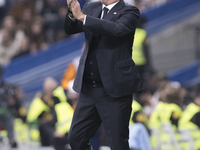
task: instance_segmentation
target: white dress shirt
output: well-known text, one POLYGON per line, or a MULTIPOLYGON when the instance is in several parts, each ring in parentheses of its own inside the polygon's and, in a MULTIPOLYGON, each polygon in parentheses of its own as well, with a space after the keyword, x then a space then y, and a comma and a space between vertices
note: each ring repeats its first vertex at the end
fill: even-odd
MULTIPOLYGON (((109 9, 107 13, 109 13, 109 11, 120 1, 116 2, 112 4, 105 6, 107 5, 102 4, 102 8, 101 17, 100 18, 102 19, 104 12, 103 8, 106 7, 109 9)), ((87 16, 86 14, 83 22, 83 25, 85 25, 87 16)))

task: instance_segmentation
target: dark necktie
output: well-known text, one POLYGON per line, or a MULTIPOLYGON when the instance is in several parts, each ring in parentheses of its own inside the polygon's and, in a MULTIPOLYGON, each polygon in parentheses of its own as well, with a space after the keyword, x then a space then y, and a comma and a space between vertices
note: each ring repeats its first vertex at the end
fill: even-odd
POLYGON ((103 8, 104 12, 102 19, 104 19, 106 16, 109 10, 107 7, 105 7, 103 8))

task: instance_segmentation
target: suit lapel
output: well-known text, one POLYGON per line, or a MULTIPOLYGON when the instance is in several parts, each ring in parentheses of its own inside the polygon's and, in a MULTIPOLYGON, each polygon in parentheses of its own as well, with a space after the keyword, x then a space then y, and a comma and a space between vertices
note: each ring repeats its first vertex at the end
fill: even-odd
POLYGON ((100 2, 99 5, 97 7, 93 8, 93 12, 92 16, 95 17, 100 18, 101 13, 102 9, 102 4, 100 2))
MULTIPOLYGON (((125 4, 123 0, 121 0, 109 11, 108 15, 103 19, 110 20, 115 19, 113 18, 117 15, 119 11, 124 5, 125 4)), ((93 10, 92 14, 89 14, 92 16, 98 18, 100 18, 101 13, 102 9, 102 5, 100 2, 99 5, 97 7, 93 8, 93 10)), ((90 32, 90 35, 88 41, 89 39, 89 43, 90 43, 94 36, 94 33, 92 32, 90 32)))
POLYGON ((112 20, 119 12, 119 11, 124 5, 125 4, 123 0, 120 0, 109 12, 105 18, 105 20, 112 20))

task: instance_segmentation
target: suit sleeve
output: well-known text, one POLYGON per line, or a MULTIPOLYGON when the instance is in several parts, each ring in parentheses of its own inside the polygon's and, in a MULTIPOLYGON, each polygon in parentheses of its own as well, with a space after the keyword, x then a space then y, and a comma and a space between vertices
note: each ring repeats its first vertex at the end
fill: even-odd
MULTIPOLYGON (((67 13, 65 18, 64 27, 66 34, 70 34, 68 35, 73 34, 74 34, 78 33, 83 32, 82 26, 83 28, 83 22, 80 21, 75 19, 75 20, 70 19, 69 14, 70 13, 67 13)), ((85 14, 85 10, 84 7, 88 4, 86 3, 83 8, 82 12, 85 14)))
POLYGON ((119 19, 115 22, 107 20, 105 20, 97 18, 87 15, 86 22, 84 26, 84 29, 88 29, 87 28, 92 31, 95 32, 105 35, 116 36, 121 36, 129 34, 134 33, 136 27, 140 14, 139 10, 135 7, 131 7, 127 9, 126 9, 121 15, 119 19))

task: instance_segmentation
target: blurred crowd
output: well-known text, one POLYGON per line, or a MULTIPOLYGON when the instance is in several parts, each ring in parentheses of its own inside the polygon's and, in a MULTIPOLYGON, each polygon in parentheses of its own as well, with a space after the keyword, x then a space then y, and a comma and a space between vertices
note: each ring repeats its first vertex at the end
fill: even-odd
MULTIPOLYGON (((151 148, 157 150, 164 149, 181 150, 185 150, 200 149, 200 112, 200 98, 199 89, 183 88, 178 82, 173 82, 168 80, 167 76, 153 72, 152 73, 147 81, 147 88, 144 92, 139 94, 135 94, 133 100, 131 122, 134 126, 135 124, 142 123, 151 137, 149 143, 144 141, 142 142, 147 145, 151 145, 151 148)), ((136 141, 141 144, 132 144, 133 148, 139 148, 143 149, 141 145, 142 141, 136 141)), ((131 128, 132 130, 136 132, 135 128, 131 128)), ((136 134, 133 138, 138 138, 136 134)))
MULTIPOLYGON (((177 82, 170 81, 165 74, 160 74, 154 71, 151 71, 146 79, 147 87, 145 91, 133 95, 132 111, 130 121, 130 137, 129 142, 131 150, 139 149, 142 150, 162 150, 166 149, 177 150, 185 150, 200 149, 200 100, 199 87, 184 88, 177 82)), ((14 85, 11 85, 1 80, 0 93, 0 145, 3 140, 1 139, 8 137, 11 147, 17 147, 18 143, 31 144, 29 142, 40 143, 40 146, 53 146, 57 150, 70 150, 68 143, 68 133, 72 119, 74 109, 78 100, 79 94, 72 90, 73 80, 76 73, 77 65, 79 61, 79 56, 70 63, 66 69, 62 79, 61 84, 51 77, 46 78, 43 83, 43 90, 37 93, 31 102, 30 106, 25 108, 22 104, 21 101, 23 94, 19 87, 14 85), (3 134, 2 130, 8 134, 3 134)), ((109 143, 102 125, 95 136, 91 140, 91 144, 94 150, 99 150, 99 148, 104 146, 109 147, 109 143)), ((4 71, 1 68, 1 77, 4 71)))
POLYGON ((4 65, 8 64, 11 60, 27 54, 36 54, 38 51, 47 50, 49 45, 62 40, 66 38, 67 36, 64 31, 63 26, 64 19, 67 12, 66 1, 60 0, 1 0, 0 7, 0 64, 4 65))
MULTIPOLYGON (((7 65, 11 61, 20 57, 28 54, 35 55, 39 51, 47 50, 49 45, 67 38, 69 36, 64 33, 63 24, 65 16, 67 12, 66 0, 1 0, 0 3, 0 65, 7 65)), ((127 0, 125 1, 136 6, 141 10, 139 11, 144 11, 150 7, 155 7, 169 0, 127 0)), ((81 5, 82 6, 87 1, 83 0, 79 0, 81 5)))

